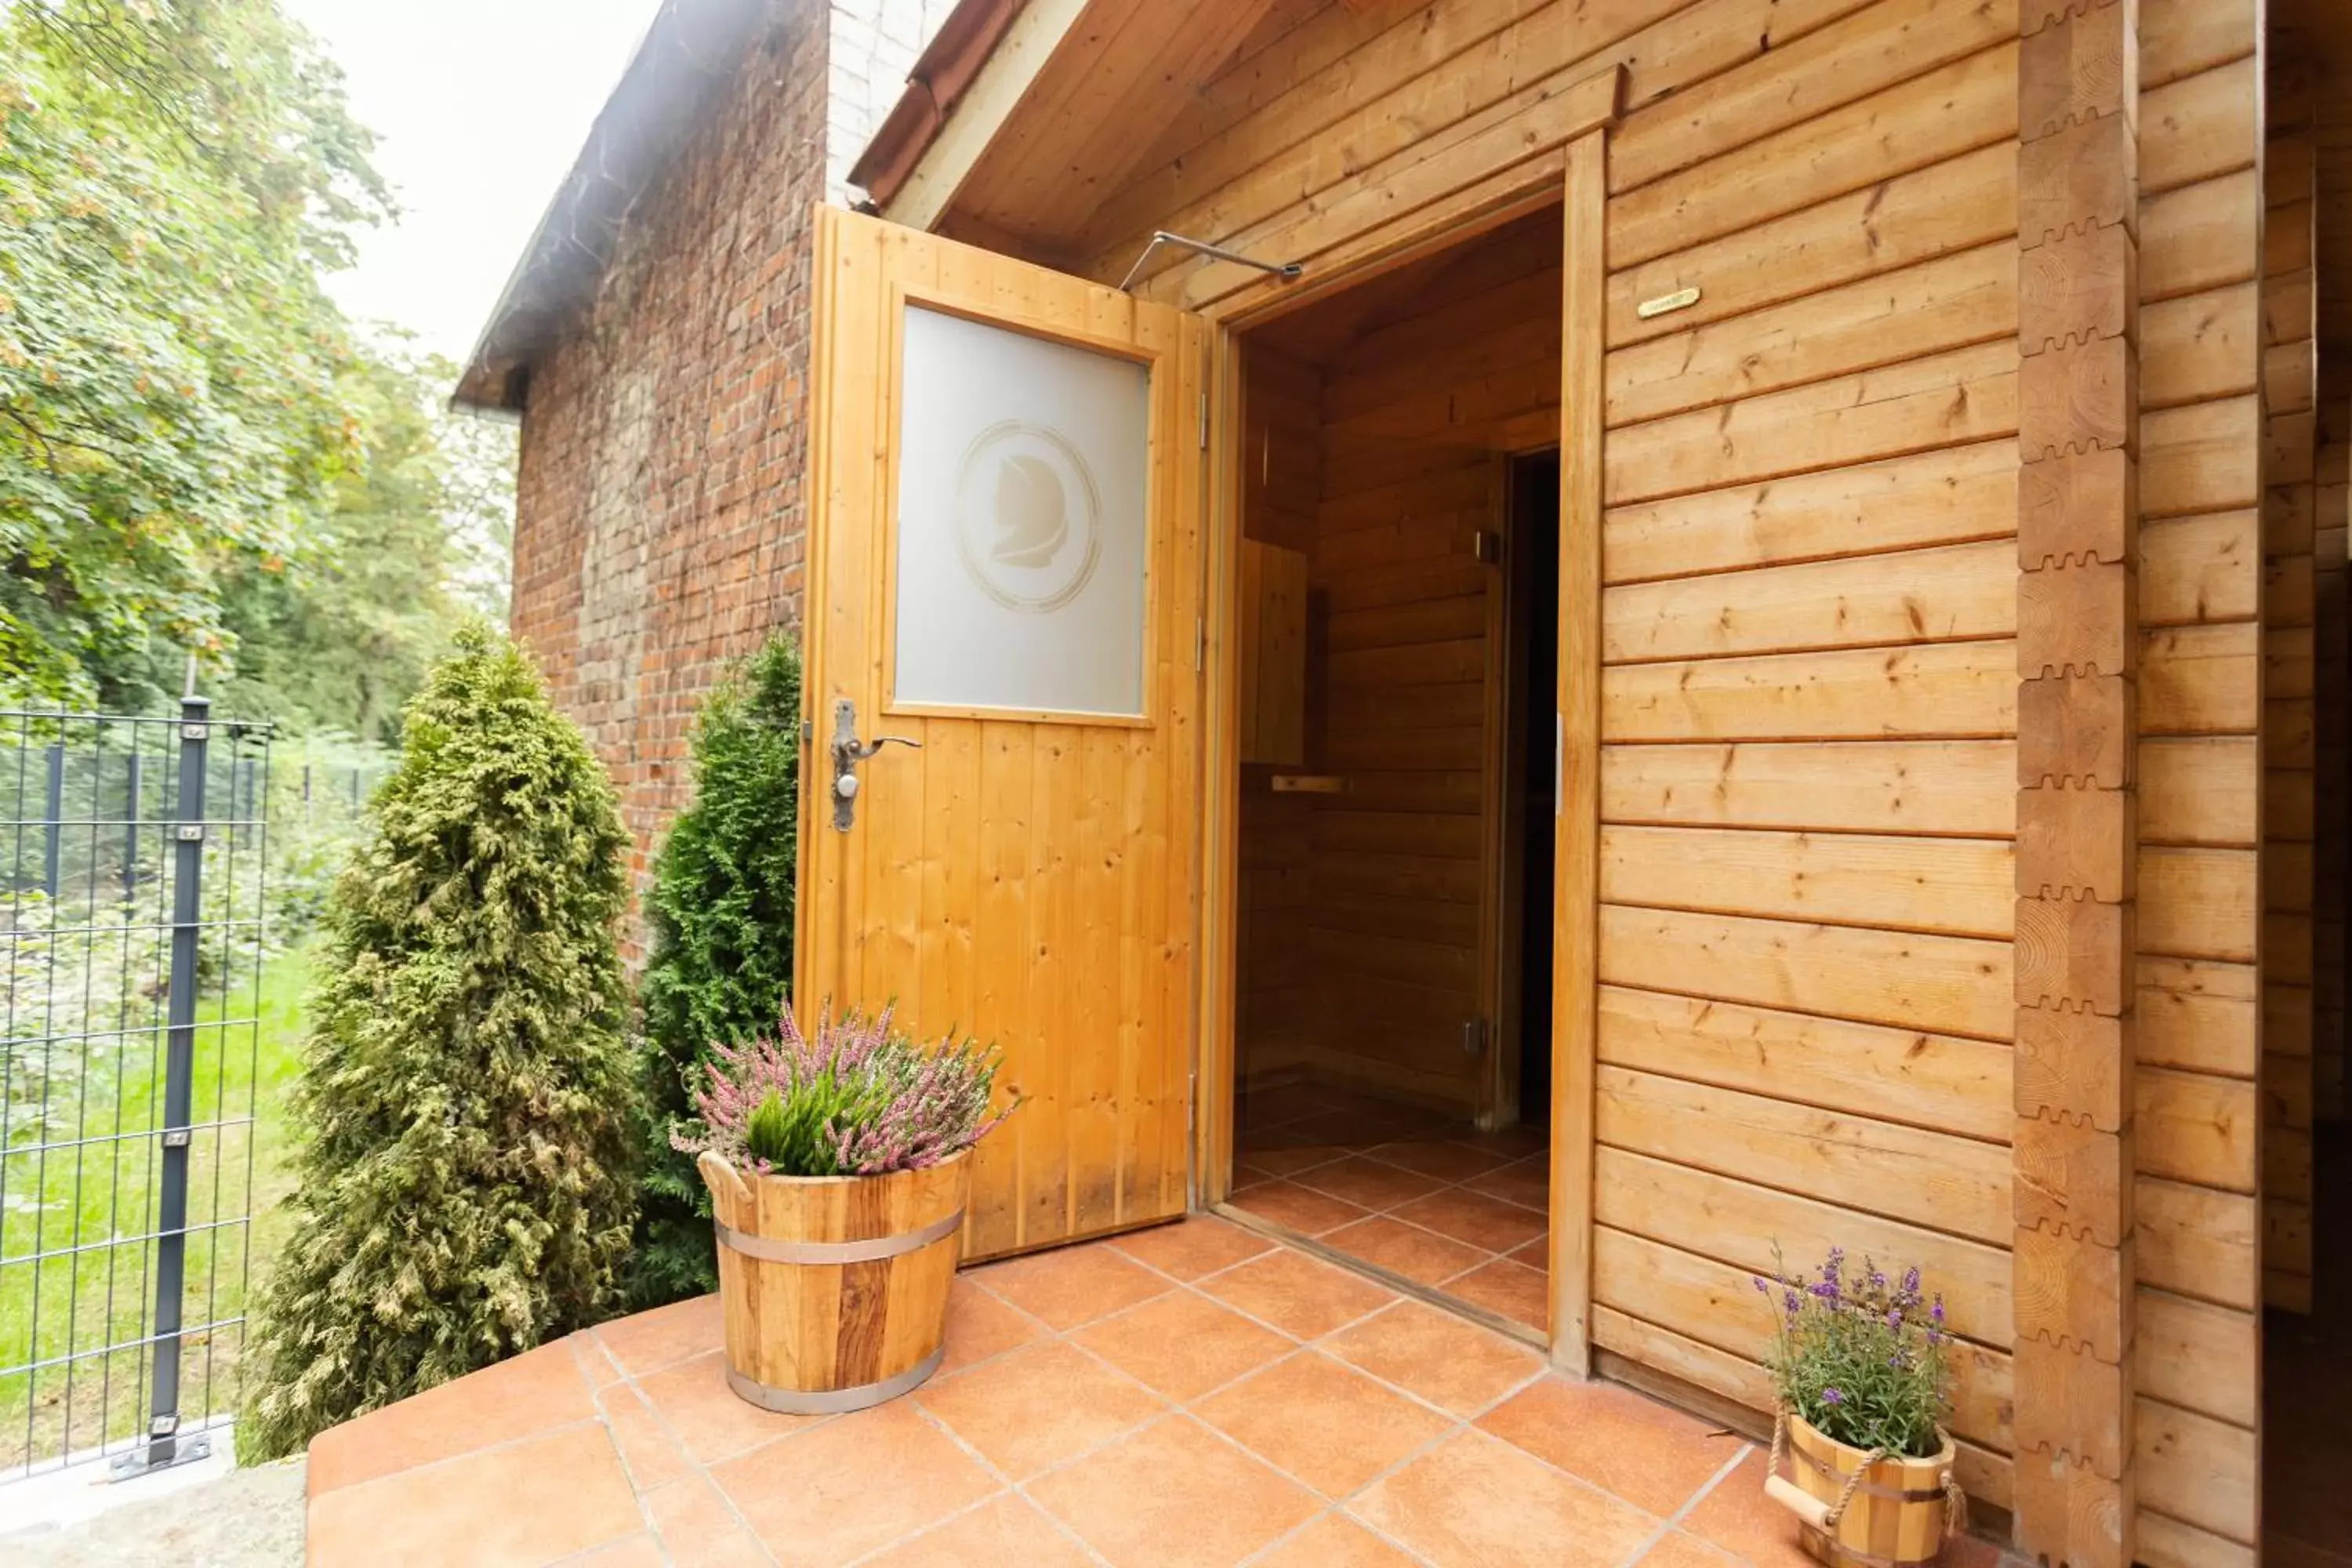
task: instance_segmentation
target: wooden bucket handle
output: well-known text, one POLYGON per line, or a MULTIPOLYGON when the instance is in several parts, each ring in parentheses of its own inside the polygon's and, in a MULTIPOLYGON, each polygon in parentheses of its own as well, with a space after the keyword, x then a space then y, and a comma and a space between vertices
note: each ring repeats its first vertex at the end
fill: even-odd
POLYGON ((1777 1412, 1765 1489, 1767 1497, 1792 1511, 1801 1522, 1827 1535, 1834 1535, 1854 1495, 1872 1468, 1887 1454, 1884 1448, 1871 1448, 1849 1475, 1835 1503, 1825 1502, 1781 1478, 1780 1469, 1786 1445, 1788 1413, 1785 1407, 1777 1412))
POLYGON ((706 1150, 698 1156, 697 1166, 713 1197, 714 1205, 721 1221, 740 1227, 739 1218, 752 1202, 752 1194, 748 1184, 731 1163, 716 1152, 706 1150))
POLYGON ((1831 1532, 1832 1527, 1826 1521, 1830 1504, 1807 1493, 1775 1471, 1766 1478, 1764 1488, 1767 1497, 1795 1514, 1801 1522, 1826 1534, 1831 1532))
MULTIPOLYGON (((1826 1535, 1833 1535, 1853 1497, 1873 1465, 1885 1455, 1885 1450, 1872 1449, 1848 1479, 1836 1503, 1829 1503, 1806 1492, 1780 1474, 1786 1444, 1788 1411, 1784 1408, 1777 1412, 1764 1488, 1767 1498, 1790 1510, 1802 1523, 1826 1535)), ((1940 1478, 1945 1498, 1945 1534, 1948 1539, 1965 1533, 1968 1527, 1967 1497, 1948 1468, 1940 1478)))

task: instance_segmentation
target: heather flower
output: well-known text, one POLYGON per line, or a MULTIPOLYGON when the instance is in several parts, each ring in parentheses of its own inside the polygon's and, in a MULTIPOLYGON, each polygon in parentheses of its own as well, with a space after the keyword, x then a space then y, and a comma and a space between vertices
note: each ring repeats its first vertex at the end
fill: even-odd
POLYGON ((869 1020, 856 1012, 821 1016, 814 1040, 803 1037, 789 1010, 774 1034, 742 1046, 714 1045, 706 1085, 693 1096, 700 1126, 673 1134, 672 1145, 688 1153, 710 1150, 757 1173, 795 1176, 872 1174, 932 1166, 972 1146, 1010 1115, 1017 1101, 991 1113, 1000 1053, 951 1035, 929 1049, 891 1030, 889 1008, 869 1020))

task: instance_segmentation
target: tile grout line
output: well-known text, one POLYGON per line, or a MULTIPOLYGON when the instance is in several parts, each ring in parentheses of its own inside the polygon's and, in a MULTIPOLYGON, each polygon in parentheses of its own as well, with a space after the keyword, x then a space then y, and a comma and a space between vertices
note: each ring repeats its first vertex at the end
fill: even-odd
MULTIPOLYGON (((988 1285, 983 1268, 962 1277, 978 1291, 1043 1331, 1036 1337, 957 1368, 950 1377, 988 1366, 1027 1350, 1058 1341, 1071 1346, 1089 1361, 1167 1404, 1160 1412, 1042 1470, 1026 1481, 1017 1481, 976 1449, 940 1417, 914 1401, 919 1417, 971 1458, 1000 1487, 982 1499, 855 1560, 861 1563, 1011 1495, 1042 1513, 1053 1527, 1098 1563, 1106 1560, 1055 1513, 1043 1506, 1028 1489, 1031 1483, 1077 1464, 1137 1434, 1181 1415, 1229 1447, 1324 1502, 1309 1518, 1255 1551, 1249 1560, 1255 1562, 1312 1525, 1326 1513, 1335 1513, 1423 1564, 1429 1560, 1351 1511, 1348 1504, 1436 1448, 1472 1431, 1537 1460, 1546 1469, 1612 1497, 1608 1489, 1475 1426, 1486 1415, 1553 1374, 1539 1360, 1529 1373, 1466 1414, 1457 1414, 1323 1347, 1326 1342, 1414 1299, 1376 1281, 1365 1282, 1388 1298, 1376 1307, 1338 1324, 1310 1341, 1202 1288, 1210 1282, 1286 1251, 1312 1263, 1324 1261, 1271 1237, 1262 1250, 1185 1279, 1118 1245, 1120 1237, 1100 1237, 1126 1262, 1167 1283, 1171 1289, 1061 1330, 988 1285), (1211 1424, 1194 1407, 1297 1357, 1308 1352, 1439 1417, 1446 1426, 1439 1434, 1343 1497, 1332 1499, 1211 1424), (1176 1399, 1151 1387, 1072 1336, 1126 1315, 1180 1290, 1208 1305, 1225 1310, 1286 1342, 1288 1346, 1268 1360, 1187 1399, 1176 1399)), ((719 1496, 744 1531, 766 1552, 765 1545, 710 1473, 712 1465, 730 1463, 840 1419, 834 1415, 782 1433, 707 1463, 679 1446, 688 1462, 719 1496)), ((1628 1559, 1628 1566, 1656 1546, 1753 1448, 1746 1444, 1628 1559)), ((593 1331, 596 1346, 646 1405, 666 1434, 677 1442, 676 1430, 666 1415, 593 1331)), ((647 1370, 649 1374, 674 1368, 714 1352, 706 1350, 647 1370)), ((1222 1224, 1246 1235, 1245 1228, 1210 1216, 1190 1215, 1180 1223, 1222 1224)), ((1464 1320, 1464 1325, 1518 1349, 1526 1348, 1481 1325, 1464 1320)), ((601 1422, 609 1430, 600 1390, 589 1388, 601 1422)), ((656 1543, 662 1543, 658 1528, 652 1529, 656 1543)), ((575 1356, 574 1366, 587 1379, 575 1356)))
MULTIPOLYGON (((1429 1305, 1391 1288, 1360 1275, 1352 1275, 1278 1239, 1267 1238, 1270 1243, 1267 1250, 1201 1276, 1202 1281, 1234 1270, 1262 1259, 1276 1251, 1285 1251, 1386 1292, 1391 1300, 1382 1305, 1340 1323, 1313 1339, 1305 1339, 1233 1303, 1198 1288, 1197 1282, 1180 1279, 1139 1259, 1129 1259, 1174 1281, 1177 1288, 1189 1290, 1209 1303, 1234 1312, 1252 1323, 1291 1340, 1301 1349, 1312 1351, 1328 1360, 1370 1380, 1379 1386, 1444 1418, 1464 1426, 1469 1426, 1550 1374, 1551 1370, 1540 1352, 1475 1321, 1456 1317, 1452 1320, 1473 1331, 1534 1357, 1537 1364, 1532 1372, 1511 1384, 1493 1399, 1477 1406, 1469 1415, 1459 1415, 1408 1388, 1323 1348, 1325 1342, 1402 1305, 1429 1305)), ((1131 1306, 1079 1326, 1089 1327, 1136 1309, 1131 1306)), ((1255 1373, 1245 1373, 1210 1392, 1218 1392, 1255 1373)), ((1230 1226, 1232 1222, 1218 1220, 1213 1215, 1195 1217, 1230 1226)))
MULTIPOLYGON (((913 1402, 916 1415, 940 1433, 999 1482, 1003 1489, 854 1561, 851 1568, 977 1511, 993 1500, 1008 1496, 1016 1497, 1030 1506, 1055 1530, 1097 1563, 1110 1568, 1107 1559, 1051 1510, 1028 1495, 1023 1482, 996 1464, 943 1419, 921 1405, 919 1396, 913 1402)), ((1125 1431, 1085 1452, 1089 1454, 1126 1435, 1125 1431)))
MULTIPOLYGON (((778 1560, 731 1496, 711 1473, 714 1465, 728 1463, 796 1435, 827 1425, 835 1417, 826 1416, 708 1462, 697 1456, 657 1402, 644 1391, 634 1375, 605 1348, 605 1353, 622 1375, 622 1381, 636 1394, 665 1433, 677 1445, 689 1468, 717 1497, 758 1552, 772 1565, 778 1560)), ((656 1373, 684 1364, 711 1352, 703 1352, 651 1370, 656 1373)), ((656 1526, 656 1540, 667 1561, 670 1559, 666 1535, 656 1526)), ((716 1352, 724 1358, 724 1340, 716 1352)))
POLYGON ((1675 1531, 1676 1527, 1704 1501, 1755 1450, 1754 1444, 1743 1441, 1738 1451, 1670 1515, 1660 1524, 1659 1528, 1627 1557, 1619 1568, 1632 1568, 1675 1531))
MULTIPOLYGON (((1249 1321, 1279 1334, 1285 1334, 1296 1342, 1299 1351, 1315 1353, 1326 1360, 1368 1378, 1377 1385, 1411 1402, 1454 1424, 1455 1431, 1451 1436, 1475 1430, 1483 1436, 1498 1442, 1504 1442, 1516 1451, 1525 1455, 1553 1473, 1600 1491, 1643 1512, 1648 1511, 1640 1509, 1640 1505, 1633 1502, 1586 1477, 1580 1476, 1556 1464, 1540 1455, 1535 1454, 1477 1426, 1479 1421, 1516 1397, 1554 1375, 1552 1370, 1538 1353, 1536 1357, 1538 1364, 1531 1373, 1507 1387, 1503 1392, 1488 1401, 1477 1406, 1467 1415, 1459 1415, 1401 1385, 1394 1384, 1366 1368, 1358 1365, 1323 1348, 1323 1342, 1335 1337, 1372 1319, 1384 1314, 1397 1306, 1410 1303, 1425 1305, 1384 1286, 1374 1287, 1388 1290, 1392 1300, 1381 1307, 1332 1329, 1328 1332, 1311 1341, 1302 1340, 1276 1325, 1259 1319, 1233 1304, 1223 1300, 1204 1291, 1195 1290, 1202 1298, 1214 1305, 1224 1307, 1249 1321)), ((1740 1448, 1711 1481, 1685 1503, 1668 1522, 1668 1528, 1675 1521, 1679 1520, 1691 1507, 1695 1507, 1747 1453, 1752 1450, 1753 1445, 1743 1442, 1740 1448)), ((1249 1373, 1244 1373, 1196 1398, 1205 1399, 1272 1367, 1278 1363, 1296 1359, 1297 1352, 1277 1358, 1249 1373)), ((1465 1326, 1521 1350, 1528 1348, 1476 1323, 1465 1320, 1455 1320, 1463 1322, 1465 1326)), ((1260 1253, 1251 1258, 1202 1276, 1204 1279, 1239 1268, 1265 1257, 1266 1253, 1260 1253)), ((1294 1247, 1287 1247, 1281 1241, 1274 1241, 1270 1249, 1286 1249, 1313 1261, 1321 1262, 1294 1247)), ((1348 1496, 1351 1499, 1385 1478, 1391 1472, 1384 1472, 1348 1496)), ((1087 1327, 1136 1309, 1128 1308, 1095 1320, 1079 1327, 1087 1327)), ((1185 1414, 1194 1414, 1197 1421, 1200 1417, 1192 1409, 1189 1402, 1177 1407, 1185 1414)), ((1658 1403, 1638 1390, 1629 1390, 1647 1403, 1658 1403)), ((1191 1282, 1176 1280, 1179 1289, 1192 1289, 1191 1282)), ((1206 1421, 1201 1420, 1201 1424, 1213 1431, 1217 1430, 1206 1421)), ((1244 1451, 1255 1458, 1259 1457, 1244 1446, 1244 1451)), ((1152 1268, 1139 1259, 1130 1259, 1142 1267, 1152 1268)), ((1278 1473, 1287 1474, 1269 1463, 1269 1468, 1276 1468, 1278 1473)), ((1344 1500, 1334 1505, 1344 1509, 1344 1500)), ((1165 1273, 1165 1271, 1153 1268, 1154 1272, 1165 1273)), ((1077 1346, 1079 1350, 1086 1351, 1087 1347, 1077 1346)), ((1217 1432, 1221 1437, 1226 1436, 1221 1432, 1217 1432)), ((1366 1522, 1360 1520, 1355 1520, 1360 1523, 1366 1522)), ((1427 1447, 1436 1446, 1434 1442, 1427 1447)), ((1442 1437, 1434 1441, 1442 1442, 1442 1437)), ((1420 1457, 1418 1451, 1414 1457, 1420 1457)), ((1366 1524, 1367 1529, 1373 1528, 1366 1524)))
MULTIPOLYGON (((1312 1342, 1199 1289, 1197 1283, 1239 1268, 1283 1250, 1303 1258, 1308 1256, 1273 1239, 1265 1249, 1187 1280, 1116 1246, 1116 1237, 1107 1238, 1124 1259, 1171 1282, 1175 1290, 1184 1291, 1211 1305, 1223 1309, 1291 1342, 1291 1349, 1186 1401, 1171 1400, 1167 1409, 1041 1471, 1025 1481, 1013 1482, 1013 1489, 1067 1533, 1068 1527, 1026 1490, 1029 1484, 1077 1464, 1115 1445, 1175 1417, 1186 1417, 1197 1427, 1324 1504, 1307 1520, 1251 1554, 1251 1561, 1309 1526, 1325 1512, 1340 1512, 1355 1524, 1400 1551, 1423 1568, 1435 1568, 1426 1557, 1368 1522, 1345 1512, 1344 1500, 1333 1499, 1215 1426, 1192 1407, 1195 1404, 1212 1397, 1276 1366, 1309 1353, 1365 1378, 1376 1386, 1433 1413, 1449 1425, 1435 1436, 1345 1496, 1353 1498, 1442 1445, 1470 1429, 1470 1422, 1548 1376, 1549 1368, 1540 1365, 1467 1417, 1447 1409, 1412 1391, 1318 1348, 1318 1340, 1332 1338, 1412 1300, 1385 1287, 1373 1285, 1391 1298, 1380 1306, 1335 1326, 1312 1342)), ((1047 1326, 1049 1333, 1106 1368, 1163 1400, 1169 1397, 1134 1377, 1073 1337, 1076 1333, 1132 1312, 1175 1291, 1166 1291, 1062 1331, 1047 1326)), ((961 1445, 961 1436, 926 1409, 921 1413, 961 1445)), ((1019 1310, 1017 1306, 990 1289, 989 1294, 1019 1310)), ((1492 1333, 1473 1323, 1468 1326, 1478 1331, 1492 1333)), ((1001 1353, 1011 1355, 1027 1345, 1001 1353)), ((975 1452, 982 1464, 989 1463, 975 1452)))
MULTIPOLYGON (((1313 1233, 1311 1237, 1345 1252, 1349 1249, 1329 1238, 1339 1232, 1375 1218, 1384 1218, 1455 1245, 1468 1247, 1483 1254, 1481 1260, 1436 1282, 1424 1282, 1431 1289, 1444 1292, 1445 1287, 1497 1261, 1518 1262, 1514 1254, 1540 1237, 1498 1250, 1462 1237, 1424 1225, 1398 1212, 1403 1206, 1450 1193, 1459 1193, 1537 1215, 1548 1216, 1548 1210, 1537 1209, 1471 1185, 1538 1156, 1535 1153, 1514 1157, 1495 1167, 1463 1179, 1445 1180, 1381 1157, 1381 1151, 1409 1141, 1391 1140, 1367 1146, 1343 1146, 1347 1152, 1286 1174, 1270 1177, 1271 1181, 1287 1184, 1335 1201, 1365 1210, 1360 1217, 1344 1222, 1326 1232, 1313 1233), (1439 1183, 1434 1188, 1396 1204, 1370 1209, 1356 1200, 1313 1184, 1308 1177, 1351 1159, 1368 1160, 1409 1175, 1439 1183)), ((1468 1147, 1458 1141, 1447 1140, 1449 1146, 1468 1147)), ((1237 1152, 1236 1161, 1246 1160, 1245 1152, 1237 1152)), ((1528 1323, 1528 1327, 1540 1329, 1540 1324, 1528 1323)), ((1237 1201, 1237 1194, 1227 1201, 1237 1201)))
MULTIPOLYGON (((674 1556, 650 1510, 646 1488, 640 1483, 627 1450, 616 1435, 604 1399, 604 1388, 593 1384, 578 1346, 567 1335, 567 1346, 575 1370, 588 1386, 591 1400, 628 1484, 641 1521, 666 1568, 676 1568, 674 1556)), ((650 1405, 624 1378, 611 1386, 628 1388, 631 1397, 638 1399, 649 1415, 655 1415, 650 1405)), ((661 1435, 677 1447, 679 1458, 691 1465, 691 1457, 676 1438, 666 1431, 661 1435)), ((597 1353, 605 1353, 598 1343, 597 1353)))

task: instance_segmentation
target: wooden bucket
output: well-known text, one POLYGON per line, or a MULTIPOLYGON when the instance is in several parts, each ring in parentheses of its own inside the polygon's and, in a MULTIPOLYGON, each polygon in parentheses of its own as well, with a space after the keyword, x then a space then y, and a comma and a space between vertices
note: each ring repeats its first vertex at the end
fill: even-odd
POLYGON ((1836 1506, 1868 1453, 1829 1437, 1792 1413, 1785 1416, 1786 1446, 1796 1484, 1781 1478, 1776 1462, 1766 1480, 1766 1493, 1799 1516, 1805 1549, 1819 1561, 1843 1568, 1891 1568, 1935 1562, 1948 1534, 1958 1532, 1958 1495, 1948 1481, 1955 1451, 1947 1434, 1939 1454, 1927 1458, 1888 1458, 1871 1464, 1840 1511, 1836 1506))
POLYGON ((935 1372, 942 1356, 949 1292, 960 1256, 961 1232, 970 1185, 971 1155, 966 1150, 933 1167, 870 1176, 812 1178, 744 1174, 720 1155, 704 1152, 698 1164, 713 1197, 729 1383, 740 1397, 765 1409, 792 1414, 828 1414, 864 1408, 909 1392, 935 1372))

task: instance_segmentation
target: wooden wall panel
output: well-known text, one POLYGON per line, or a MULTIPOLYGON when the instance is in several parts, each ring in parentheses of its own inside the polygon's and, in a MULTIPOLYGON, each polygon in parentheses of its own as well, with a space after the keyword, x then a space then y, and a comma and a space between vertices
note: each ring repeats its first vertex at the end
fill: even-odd
POLYGON ((1999 5, 1892 48, 1918 7, 1883 0, 1811 35, 1801 50, 1733 66, 1701 89, 1708 104, 1779 106, 1745 136, 1714 125, 1693 101, 1633 108, 1616 134, 1637 156, 1612 171, 1603 522, 1601 1003, 1594 1329, 1601 1344, 1736 1400, 1758 1403, 1764 1315, 1732 1292, 1780 1240, 1794 1263, 1842 1244, 1922 1263, 1950 1295, 1964 1349, 1963 1479, 2002 1507, 2012 1501, 2011 1090, 2017 695, 2016 9, 1999 5), (1696 305, 1644 321, 1641 300, 1696 287, 1696 305), (1873 76, 1839 83, 1867 39, 1873 76))
MULTIPOLYGON (((2279 726, 2265 712, 2260 625, 2280 583, 2266 543, 2260 457, 2265 326, 2259 126, 2251 117, 2260 9, 2253 0, 2143 4, 2138 289, 2142 305, 2139 790, 2142 952, 2137 964, 2136 1251, 2138 1329, 2135 1537, 2143 1561, 2202 1567, 2251 1561, 2256 1532, 2245 1509, 2211 1503, 2253 1439, 2262 1249, 2257 1151, 2244 1123, 2255 1100, 2265 1010, 2255 954, 2259 843, 2282 818, 2265 804, 2265 753, 2281 754, 2279 726), (2159 904, 2158 949, 2147 939, 2150 900, 2159 904), (2201 125, 2193 149, 2179 139, 2188 124, 2201 125)), ((2309 722, 2288 713, 2288 735, 2309 722)))
MULTIPOLYGON (((2249 94, 2261 12, 2254 0, 1433 0, 1323 9, 1207 84, 1131 178, 1054 243, 1115 278, 1158 226, 1316 267, 1501 209, 1554 178, 1577 96, 1606 85, 1623 110, 1611 135, 1602 463, 1601 1087, 1593 1333, 1601 1345, 1751 1405, 1764 1400, 1750 1306, 1720 1284, 1753 1266, 1754 1237, 1867 1236, 1953 1274, 2019 1410, 1968 1427, 1970 1488, 2038 1520, 2099 1513, 2048 1493, 2050 1444, 2096 1461, 2107 1534, 2026 1533, 2066 1561, 2110 1561, 2134 1531, 2150 1556, 2179 1563, 2247 1528, 2228 1493, 2123 1503, 2132 1427, 2187 1447, 2168 1474, 2240 1464, 2246 1410, 2215 1390, 2250 1364, 2261 1241, 2242 1115, 2261 1068, 2260 905, 2253 871, 2264 821, 2293 822, 2258 776, 2315 764, 2319 676, 2263 689, 2301 645, 2264 641, 2263 396, 2295 363, 2263 361, 2261 152, 2249 94), (2132 1380, 2153 1352, 2104 1343, 2103 1443, 2027 1391, 2083 1386, 2052 1359, 2047 1159, 2092 1110, 2042 1070, 2080 1041, 2014 1043, 2023 1016, 2076 994, 2047 940, 2083 889, 2107 910, 2139 897, 2158 951, 2104 926, 2098 1008, 2117 1026, 2100 1131, 2156 1139, 2146 1171, 2114 1161, 2091 1248, 2136 1264, 2147 1334, 2211 1363, 2132 1380), (2137 680, 2137 743, 2040 773, 2079 706, 2052 697, 2089 670, 2137 680), (2021 448, 2043 470, 2102 451, 2137 452, 2137 509, 2084 481, 2021 489, 2021 448), (1926 1165, 1979 1173, 1944 1222, 1866 1176, 1926 1165), (2021 518, 2095 514, 2126 538, 2039 555, 2012 548, 2021 518), (2101 31, 2137 9, 2137 73, 2102 74, 2101 31), (2105 817, 2103 859, 2080 856, 2105 793, 2130 789, 2139 826, 2105 817), (1733 1168, 1715 1143, 1727 1127, 1775 1175, 1733 1168), (2126 173, 2120 186, 2054 180, 2065 169, 2126 173), (1644 318, 1642 303, 1688 289, 1692 305, 1644 318)), ((1317 807, 1317 877, 1356 900, 1475 889, 1458 817, 1482 736, 1467 652, 1479 576, 1457 543, 1490 512, 1491 482, 1467 458, 1557 417, 1523 407, 1540 373, 1499 282, 1454 323, 1431 313, 1391 362, 1332 382, 1316 574, 1339 674, 1386 683, 1330 692, 1328 757, 1379 785, 1317 807), (1452 332, 1493 362, 1475 378, 1433 374, 1452 332), (1458 450, 1401 446, 1407 433, 1459 426, 1458 450)), ((1217 312, 1265 301, 1276 287, 1229 263, 1170 258, 1148 291, 1217 312)), ((2325 605, 2326 576, 2274 560, 2273 599, 2325 605)), ((1383 1005, 1448 1004, 1442 988, 1391 985, 1383 1005)))
MULTIPOLYGON (((2309 700, 2315 678, 2316 345, 2314 108, 2307 39, 2280 28, 2270 54, 2263 274, 2260 282, 2265 482, 2262 510, 2263 689, 2265 705, 2309 700)), ((2263 1183, 2265 1303, 2275 1308, 2307 1313, 2312 1307, 2312 1153, 2315 889, 2310 873, 2319 713, 2313 706, 2314 750, 2305 756, 2275 750, 2264 758, 2264 797, 2288 808, 2265 815, 2262 833, 2264 1037, 2260 1076, 2263 1183)))
MULTIPOLYGON (((2322 1121, 2340 1121, 2347 1114, 2346 1049, 2347 1025, 2347 884, 2352 882, 2352 592, 2347 592, 2347 532, 2352 519, 2352 360, 2331 346, 2321 360, 2315 479, 2314 575, 2315 733, 2313 832, 2315 863, 2313 1087, 2315 1117, 2322 1121)), ((2271 817, 2284 830, 2289 822, 2275 805, 2271 817)))

